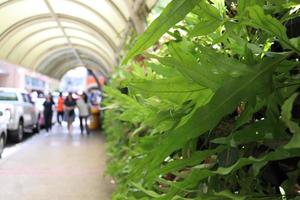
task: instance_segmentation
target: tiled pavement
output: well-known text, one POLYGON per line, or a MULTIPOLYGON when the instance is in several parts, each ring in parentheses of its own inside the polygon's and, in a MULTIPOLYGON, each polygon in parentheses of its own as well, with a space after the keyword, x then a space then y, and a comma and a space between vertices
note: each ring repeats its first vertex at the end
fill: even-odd
POLYGON ((65 126, 60 126, 56 125, 50 133, 43 132, 28 139, 22 143, 9 148, 4 153, 4 158, 0 160, 0 200, 109 200, 114 187, 110 182, 108 177, 104 177, 106 160, 104 140, 100 133, 92 133, 89 135, 80 135, 78 128, 75 128, 72 135, 68 134, 65 126))

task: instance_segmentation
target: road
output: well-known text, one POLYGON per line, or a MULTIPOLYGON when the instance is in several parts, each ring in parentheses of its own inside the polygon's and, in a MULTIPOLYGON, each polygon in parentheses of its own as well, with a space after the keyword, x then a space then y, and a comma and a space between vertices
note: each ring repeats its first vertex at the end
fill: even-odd
POLYGON ((72 135, 68 134, 64 125, 63 127, 56 125, 49 134, 43 131, 39 134, 31 136, 21 143, 14 145, 10 144, 5 150, 3 157, 0 161, 0 199, 7 200, 109 200, 113 189, 113 184, 110 183, 110 179, 104 175, 106 165, 105 144, 104 140, 100 133, 92 133, 89 135, 81 135, 77 127, 72 135))

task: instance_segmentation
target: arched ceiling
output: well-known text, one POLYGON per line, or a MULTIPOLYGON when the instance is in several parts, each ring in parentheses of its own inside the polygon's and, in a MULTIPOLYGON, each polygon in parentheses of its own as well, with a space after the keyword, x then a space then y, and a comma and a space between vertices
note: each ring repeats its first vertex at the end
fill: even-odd
POLYGON ((89 68, 96 69, 104 75, 108 75, 113 67, 118 64, 118 56, 129 31, 133 28, 138 32, 144 31, 145 23, 145 18, 151 8, 157 0, 0 0, 0 58, 22 66, 30 68, 55 78, 59 78, 68 70, 80 66, 85 66, 89 68))

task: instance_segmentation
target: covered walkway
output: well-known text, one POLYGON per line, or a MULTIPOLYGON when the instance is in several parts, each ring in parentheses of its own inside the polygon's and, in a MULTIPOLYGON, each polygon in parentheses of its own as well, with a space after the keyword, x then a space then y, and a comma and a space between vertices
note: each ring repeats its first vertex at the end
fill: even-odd
POLYGON ((118 66, 120 59, 124 53, 122 50, 128 39, 134 33, 140 33, 144 31, 146 21, 146 17, 157 0, 103 0, 99 1, 71 0, 0 0, 0 58, 10 62, 33 70, 49 76, 53 78, 60 79, 68 70, 81 66, 97 71, 104 76, 108 76, 114 67, 118 66))
POLYGON ((80 135, 78 128, 74 130, 73 135, 69 135, 65 127, 55 126, 50 134, 43 132, 28 139, 23 143, 13 147, 8 148, 4 154, 4 158, 0 160, 0 199, 11 200, 105 200, 109 200, 113 190, 113 186, 107 177, 104 177, 106 159, 105 152, 104 140, 100 133, 96 132, 89 135, 80 135))

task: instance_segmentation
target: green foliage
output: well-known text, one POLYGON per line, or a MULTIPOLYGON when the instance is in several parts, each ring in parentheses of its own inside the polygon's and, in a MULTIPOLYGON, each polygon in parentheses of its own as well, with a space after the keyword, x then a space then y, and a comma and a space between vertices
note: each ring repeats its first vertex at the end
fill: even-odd
POLYGON ((299 165, 300 155, 300 93, 299 37, 291 38, 287 32, 292 30, 287 25, 289 20, 299 16, 300 3, 296 0, 283 0, 269 1, 247 0, 229 1, 217 0, 181 1, 173 0, 137 41, 126 57, 124 63, 153 45, 157 45, 158 40, 164 35, 170 39, 158 45, 159 49, 154 52, 144 54, 145 60, 141 62, 132 60, 128 66, 121 66, 111 80, 110 85, 105 87, 105 105, 111 109, 106 110, 104 123, 108 144, 108 151, 111 158, 107 172, 116 179, 117 187, 113 199, 127 200, 142 199, 180 200, 273 199, 297 199, 300 175, 299 165), (128 94, 121 94, 124 88, 128 89, 128 94), (285 194, 281 193, 279 188, 284 188, 285 194))
POLYGON ((136 55, 147 48, 149 48, 154 43, 166 32, 175 24, 181 20, 185 17, 187 13, 189 13, 200 0, 183 0, 179 1, 173 1, 166 7, 162 13, 150 26, 145 32, 144 34, 139 37, 137 41, 135 46, 129 51, 124 61, 125 64, 131 57, 136 55))

